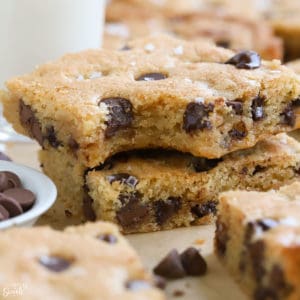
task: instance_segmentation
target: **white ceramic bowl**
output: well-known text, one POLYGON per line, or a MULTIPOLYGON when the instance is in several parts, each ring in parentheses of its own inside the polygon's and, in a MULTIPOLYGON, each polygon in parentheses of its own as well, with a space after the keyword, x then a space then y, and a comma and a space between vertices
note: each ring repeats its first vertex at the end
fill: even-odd
POLYGON ((32 226, 36 222, 38 218, 52 206, 56 199, 57 193, 56 187, 52 181, 45 175, 38 171, 28 167, 14 163, 5 161, 0 161, 0 171, 9 171, 14 173, 18 175, 22 183, 23 187, 32 191, 36 196, 36 201, 34 205, 31 209, 24 213, 20 215, 10 219, 0 222, 0 230, 8 228, 14 226, 32 226))

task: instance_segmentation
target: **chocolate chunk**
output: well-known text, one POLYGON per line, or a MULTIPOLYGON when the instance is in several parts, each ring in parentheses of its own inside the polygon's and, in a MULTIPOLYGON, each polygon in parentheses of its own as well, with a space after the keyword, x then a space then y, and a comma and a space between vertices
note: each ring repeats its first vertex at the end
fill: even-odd
POLYGON ((228 132, 228 134, 232 139, 237 140, 241 140, 246 137, 248 133, 247 130, 245 123, 241 121, 241 122, 234 124, 233 128, 228 132))
POLYGON ((230 41, 226 40, 218 40, 220 41, 216 41, 216 45, 220 47, 226 48, 226 49, 230 48, 230 41))
POLYGON ((243 113, 243 103, 238 101, 228 101, 227 100, 226 105, 232 108, 237 115, 242 115, 243 113))
POLYGON ((280 119, 281 119, 280 123, 286 125, 293 127, 295 125, 296 119, 296 118, 293 107, 291 104, 289 104, 280 115, 280 119))
POLYGON ((19 115, 20 121, 23 127, 27 129, 31 137, 36 139, 41 146, 43 145, 43 138, 42 129, 40 123, 37 118, 36 118, 34 113, 30 106, 25 104, 22 100, 20 100, 19 105, 19 115))
POLYGON ((205 203, 201 204, 197 204, 191 208, 191 212, 199 218, 201 218, 210 214, 216 214, 217 208, 216 210, 217 202, 215 201, 208 201, 205 203))
POLYGON ((75 139, 71 137, 68 142, 68 146, 74 154, 75 153, 76 153, 79 148, 79 145, 75 139))
POLYGON ((247 51, 242 51, 233 56, 233 57, 226 62, 224 63, 226 64, 230 64, 235 66, 236 68, 241 69, 255 69, 260 67, 261 65, 261 59, 259 55, 255 52, 246 50, 247 51))
POLYGON ((26 211, 31 208, 34 204, 36 199, 35 195, 29 190, 21 188, 14 188, 6 190, 2 193, 5 195, 16 200, 21 206, 24 211, 26 211))
POLYGON ((229 239, 227 226, 218 219, 217 219, 216 223, 216 227, 215 242, 217 252, 219 256, 224 256, 226 252, 227 247, 227 243, 229 239))
POLYGON ((166 287, 166 280, 162 277, 158 275, 155 275, 154 278, 154 285, 158 288, 164 290, 166 287))
POLYGON ((177 250, 175 249, 174 249, 169 252, 165 258, 163 258, 161 262, 155 267, 153 271, 157 275, 163 276, 163 277, 172 279, 183 278, 186 274, 182 264, 181 259, 177 250))
POLYGON ((119 183, 123 184, 130 186, 128 187, 135 188, 139 181, 135 176, 130 175, 126 173, 117 173, 119 174, 115 174, 107 176, 106 178, 109 182, 111 184, 116 181, 121 182, 119 183))
POLYGON ((95 221, 96 219, 96 215, 93 208, 93 200, 86 192, 83 199, 83 204, 82 209, 83 207, 83 213, 86 219, 87 220, 91 221, 95 221))
POLYGON ((159 200, 155 202, 154 203, 155 218, 158 225, 162 226, 162 225, 179 211, 181 207, 181 199, 177 197, 170 197, 166 200, 159 200))
POLYGON ((0 221, 2 221, 7 220, 10 216, 9 212, 8 211, 4 206, 0 205, 0 221))
POLYGON ((251 108, 252 118, 254 121, 258 121, 263 119, 265 115, 264 114, 264 103, 265 97, 257 96, 252 101, 251 108))
POLYGON ((44 255, 39 258, 39 263, 51 271, 56 272, 60 272, 64 271, 69 268, 72 262, 64 258, 56 256, 52 256, 44 255))
POLYGON ((257 241, 249 245, 249 252, 252 264, 253 272, 254 272, 254 276, 257 282, 261 282, 266 272, 264 266, 263 267, 265 246, 264 241, 260 240, 257 241))
POLYGON ((193 157, 192 159, 192 163, 193 167, 196 172, 205 172, 210 170, 214 168, 218 165, 218 163, 222 161, 222 159, 210 159, 199 157, 193 157))
POLYGON ((10 217, 14 217, 19 215, 23 213, 23 210, 20 204, 14 199, 7 196, 2 193, 0 193, 0 205, 2 205, 9 213, 10 217))
POLYGON ((168 77, 164 74, 160 73, 147 73, 142 75, 135 80, 139 81, 153 81, 166 79, 168 77))
POLYGON ((62 142, 57 139, 56 133, 53 126, 51 126, 46 128, 46 132, 45 139, 47 139, 49 143, 53 148, 57 148, 62 145, 62 142))
POLYGON ((300 107, 300 97, 297 98, 292 101, 292 106, 295 107, 300 107))
POLYGON ((67 210, 64 211, 66 217, 69 218, 71 218, 73 215, 71 211, 67 210))
POLYGON ((282 269, 279 265, 274 265, 271 271, 269 280, 270 286, 272 289, 276 290, 278 295, 280 294, 281 296, 281 298, 288 298, 289 294, 293 291, 293 287, 289 284, 286 281, 284 273, 282 269))
POLYGON ((141 194, 137 192, 132 192, 134 193, 122 193, 119 195, 119 199, 123 205, 122 206, 116 214, 117 219, 120 224, 124 227, 132 227, 140 224, 144 218, 146 218, 149 212, 148 207, 144 204, 140 202, 141 198, 141 194))
POLYGON ((7 171, 4 171, 4 172, 7 177, 8 182, 8 186, 7 189, 10 188, 15 188, 23 186, 21 184, 20 178, 15 173, 7 171))
POLYGON ((1 152, 0 153, 0 160, 9 161, 11 161, 11 159, 5 154, 1 152))
POLYGON ((142 290, 149 289, 152 287, 150 283, 146 281, 142 280, 129 280, 131 281, 127 281, 125 285, 127 289, 131 290, 132 291, 138 291, 142 290))
POLYGON ((207 265, 205 261, 197 249, 191 247, 187 249, 186 249, 180 256, 183 267, 187 275, 194 276, 200 276, 205 274, 207 270, 207 265))
POLYGON ((183 118, 183 129, 188 133, 190 133, 196 130, 198 130, 211 129, 212 127, 211 123, 208 118, 209 117, 209 113, 213 112, 214 108, 214 105, 210 103, 206 105, 202 103, 192 102, 187 105, 183 118))
POLYGON ((174 290, 173 295, 173 297, 181 297, 185 295, 184 291, 180 290, 174 290))
POLYGON ((118 240, 117 239, 114 235, 110 234, 99 234, 98 236, 97 234, 97 239, 104 241, 110 244, 114 244, 117 243, 118 240))
POLYGON ((126 99, 118 97, 114 97, 110 98, 107 98, 100 100, 99 105, 104 102, 107 107, 109 112, 108 120, 105 123, 107 126, 105 133, 105 138, 109 138, 115 135, 118 130, 127 128, 131 126, 133 121, 133 107, 130 101, 126 99))
POLYGON ((263 172, 267 169, 267 168, 263 166, 257 165, 257 167, 256 165, 252 174, 252 176, 253 176, 258 173, 263 172))

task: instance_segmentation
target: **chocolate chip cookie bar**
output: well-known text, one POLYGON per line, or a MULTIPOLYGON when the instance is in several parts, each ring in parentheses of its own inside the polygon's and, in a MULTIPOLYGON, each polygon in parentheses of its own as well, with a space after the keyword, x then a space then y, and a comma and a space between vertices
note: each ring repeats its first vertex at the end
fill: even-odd
POLYGON ((300 181, 284 187, 277 192, 273 191, 267 193, 239 191, 225 193, 220 196, 220 200, 215 239, 215 250, 217 255, 239 282, 244 290, 254 299, 279 299, 284 300, 300 299, 300 271, 299 267, 300 263, 300 181))
POLYGON ((119 233, 116 227, 108 223, 99 222, 77 227, 69 227, 63 232, 53 230, 47 227, 25 228, 14 228, 1 233, 0 239, 1 257, 1 276, 0 287, 2 299, 40 300, 61 299, 80 300, 85 299, 89 300, 110 299, 161 300, 165 299, 162 292, 154 287, 151 277, 144 269, 136 253, 119 233))
POLYGON ((261 140, 279 132, 290 131, 299 127, 298 116, 294 114, 294 110, 299 104, 300 85, 298 77, 290 70, 276 61, 262 61, 257 53, 248 50, 236 53, 226 49, 201 42, 189 42, 162 35, 157 35, 130 42, 128 51, 90 50, 75 54, 69 54, 55 62, 40 66, 33 73, 9 80, 7 84, 9 92, 2 100, 4 104, 4 114, 18 131, 34 138, 46 149, 62 149, 66 152, 75 152, 77 157, 85 166, 94 167, 118 152, 143 148, 171 148, 200 157, 219 158, 230 152, 251 147, 261 140))
POLYGON ((215 213, 219 193, 231 189, 251 189, 261 191, 277 188, 295 178, 299 178, 300 172, 300 144, 285 134, 281 134, 258 144, 253 148, 232 153, 220 159, 211 159, 199 158, 173 151, 155 150, 138 151, 127 153, 121 153, 94 168, 88 169, 78 163, 75 157, 53 149, 41 150, 40 159, 44 172, 53 179, 58 188, 58 200, 54 207, 49 213, 52 219, 63 219, 67 222, 101 219, 108 220, 118 224, 121 230, 126 233, 155 231, 196 224, 206 224, 211 222, 215 213))

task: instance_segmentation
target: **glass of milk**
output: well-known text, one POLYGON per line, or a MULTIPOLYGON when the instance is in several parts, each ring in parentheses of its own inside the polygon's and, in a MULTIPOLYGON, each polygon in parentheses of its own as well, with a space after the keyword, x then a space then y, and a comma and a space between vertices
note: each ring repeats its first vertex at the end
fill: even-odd
MULTIPOLYGON (((101 45, 103 29, 105 6, 105 0, 0 0, 0 34, 1 38, 0 51, 0 89, 4 88, 4 84, 6 80, 14 76, 21 75, 31 71, 38 65, 57 58, 68 52, 75 52, 90 48, 99 48, 101 45)), ((0 116, 0 141, 8 141, 20 139, 5 122, 4 118, 0 116)))

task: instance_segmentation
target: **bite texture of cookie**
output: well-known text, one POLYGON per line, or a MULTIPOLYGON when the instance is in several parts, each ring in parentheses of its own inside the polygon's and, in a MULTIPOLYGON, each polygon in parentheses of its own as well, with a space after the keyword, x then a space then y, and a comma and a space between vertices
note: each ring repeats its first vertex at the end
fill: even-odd
POLYGON ((300 298, 300 271, 299 267, 300 261, 300 182, 298 181, 287 186, 283 187, 278 191, 262 192, 232 191, 221 194, 216 227, 215 244, 215 253, 239 282, 244 290, 255 300, 268 299, 296 300, 300 298))
POLYGON ((92 223, 88 223, 82 226, 66 228, 63 232, 54 230, 47 227, 23 228, 15 228, 2 232, 0 237, 1 259, 1 276, 0 287, 3 292, 3 299, 9 298, 27 300, 53 299, 88 300, 109 299, 148 300, 165 300, 163 293, 154 286, 152 278, 145 270, 139 258, 135 252, 118 231, 116 226, 102 222, 92 223))
POLYGON ((257 53, 250 51, 235 53, 229 50, 201 42, 189 42, 162 35, 157 35, 130 42, 128 51, 93 50, 67 55, 55 62, 41 66, 32 73, 7 81, 8 94, 2 98, 4 105, 4 114, 17 130, 37 139, 44 148, 64 149, 76 152, 79 159, 88 167, 95 167, 109 157, 118 152, 142 148, 171 148, 201 157, 218 158, 232 151, 252 147, 260 140, 279 132, 290 131, 300 125, 294 110, 299 104, 299 80, 293 71, 283 66, 277 61, 262 61, 257 53))
POLYGON ((259 143, 254 148, 235 152, 220 159, 211 159, 199 158, 173 151, 156 150, 140 151, 119 154, 95 168, 85 168, 75 157, 53 149, 43 150, 39 153, 44 172, 53 179, 58 188, 58 200, 54 207, 48 214, 51 219, 63 219, 67 222, 101 219, 108 220, 118 224, 121 230, 126 233, 155 231, 169 229, 177 227, 211 223, 216 212, 218 193, 232 189, 251 189, 261 191, 277 188, 295 178, 299 178, 300 168, 300 144, 285 134, 281 134, 259 143))

